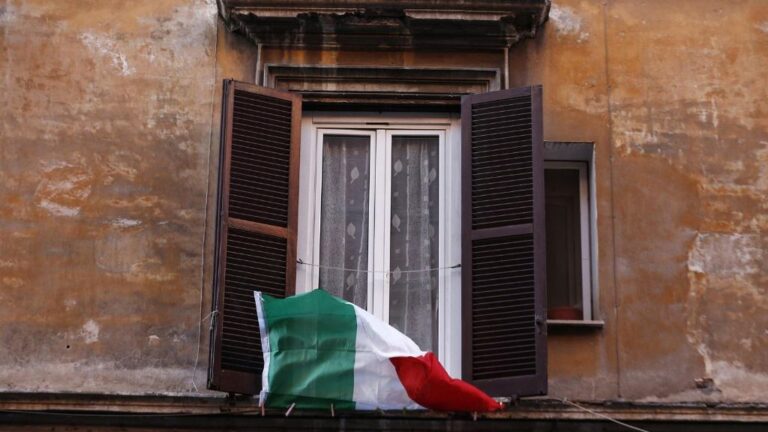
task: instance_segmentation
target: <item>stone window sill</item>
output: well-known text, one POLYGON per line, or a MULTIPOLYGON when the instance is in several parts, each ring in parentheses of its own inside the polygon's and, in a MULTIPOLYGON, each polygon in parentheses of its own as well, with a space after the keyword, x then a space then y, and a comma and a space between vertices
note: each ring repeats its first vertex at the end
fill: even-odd
POLYGON ((554 328, 583 329, 593 329, 597 330, 603 328, 605 324, 603 320, 553 320, 549 319, 551 320, 547 320, 547 325, 550 329, 554 328))

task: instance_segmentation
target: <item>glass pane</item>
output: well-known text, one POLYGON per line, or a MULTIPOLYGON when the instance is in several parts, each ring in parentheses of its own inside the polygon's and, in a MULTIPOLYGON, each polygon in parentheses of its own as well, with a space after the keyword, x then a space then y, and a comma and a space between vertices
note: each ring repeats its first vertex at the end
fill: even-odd
POLYGON ((424 350, 437 352, 438 332, 438 303, 439 271, 419 271, 439 267, 439 155, 438 136, 398 136, 393 138, 392 147, 391 187, 390 268, 392 272, 390 282, 390 323, 410 337, 424 350))
POLYGON ((370 188, 369 172, 370 162, 370 136, 325 135, 323 145, 321 207, 320 250, 320 270, 319 286, 329 292, 363 308, 367 308, 368 269, 369 253, 369 227, 370 219, 369 210, 370 188))
POLYGON ((581 266, 579 171, 574 169, 545 169, 546 238, 548 306, 550 319, 582 319, 581 266))

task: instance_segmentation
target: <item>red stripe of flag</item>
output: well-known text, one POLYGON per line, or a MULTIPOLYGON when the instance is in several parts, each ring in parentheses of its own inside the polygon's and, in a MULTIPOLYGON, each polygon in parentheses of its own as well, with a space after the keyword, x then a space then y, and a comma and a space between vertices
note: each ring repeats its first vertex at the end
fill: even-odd
POLYGON ((418 404, 426 408, 442 411, 483 412, 489 412, 502 409, 504 405, 496 401, 477 388, 461 380, 451 378, 436 358, 433 353, 429 352, 422 356, 416 357, 398 357, 390 358, 409 397, 418 404))

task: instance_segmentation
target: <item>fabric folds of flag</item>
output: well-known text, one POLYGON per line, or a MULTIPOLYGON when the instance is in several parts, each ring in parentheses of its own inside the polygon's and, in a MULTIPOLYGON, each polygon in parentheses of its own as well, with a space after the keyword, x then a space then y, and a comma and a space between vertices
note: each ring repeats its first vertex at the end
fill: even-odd
POLYGON ((432 353, 423 351, 407 336, 357 306, 333 296, 325 291, 318 289, 311 292, 279 300, 259 292, 254 293, 261 335, 264 363, 260 399, 267 407, 287 407, 293 404, 298 408, 327 409, 332 405, 337 409, 413 409, 426 408, 445 411, 486 412, 501 409, 502 405, 468 383, 450 377, 432 353))

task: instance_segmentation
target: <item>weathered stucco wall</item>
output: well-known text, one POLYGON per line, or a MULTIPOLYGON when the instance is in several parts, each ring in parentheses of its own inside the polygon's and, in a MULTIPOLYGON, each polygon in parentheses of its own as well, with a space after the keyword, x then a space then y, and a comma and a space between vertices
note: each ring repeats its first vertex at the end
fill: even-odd
MULTIPOLYGON (((2 91, 2 124, 0 158, 0 366, 0 388, 4 391, 64 391, 141 393, 191 391, 201 307, 201 274, 211 138, 219 132, 211 127, 216 40, 216 10, 215 1, 90 1, 86 2, 10 1, 0 5, 2 91)), ((196 387, 205 388, 206 348, 203 344, 196 387)))
MULTIPOLYGON (((207 362, 207 322, 199 323, 210 309, 210 273, 222 77, 253 81, 257 65, 256 46, 225 29, 217 18, 215 1, 98 2, 80 3, 10 0, 0 6, 3 84, 0 165, 0 376, 0 391, 69 391, 123 393, 203 392, 207 362), (200 345, 197 373, 193 379, 198 341, 200 345)), ((550 395, 584 399, 767 401, 768 387, 768 251, 768 102, 763 71, 768 70, 768 5, 761 1, 555 0, 548 22, 537 38, 510 49, 511 86, 543 83, 545 98, 545 140, 595 142, 599 254, 598 315, 606 324, 602 330, 550 332, 550 395)), ((347 65, 503 67, 504 52, 355 52, 264 48, 262 63, 347 65)))
POLYGON ((599 313, 607 322, 602 332, 550 336, 551 393, 574 397, 620 397, 633 400, 689 401, 694 400, 765 401, 768 390, 768 250, 768 104, 765 76, 768 60, 768 4, 761 1, 612 1, 555 0, 544 35, 513 50, 512 62, 517 73, 515 83, 542 82, 545 87, 545 138, 552 140, 595 140, 596 158, 600 279, 599 313))

